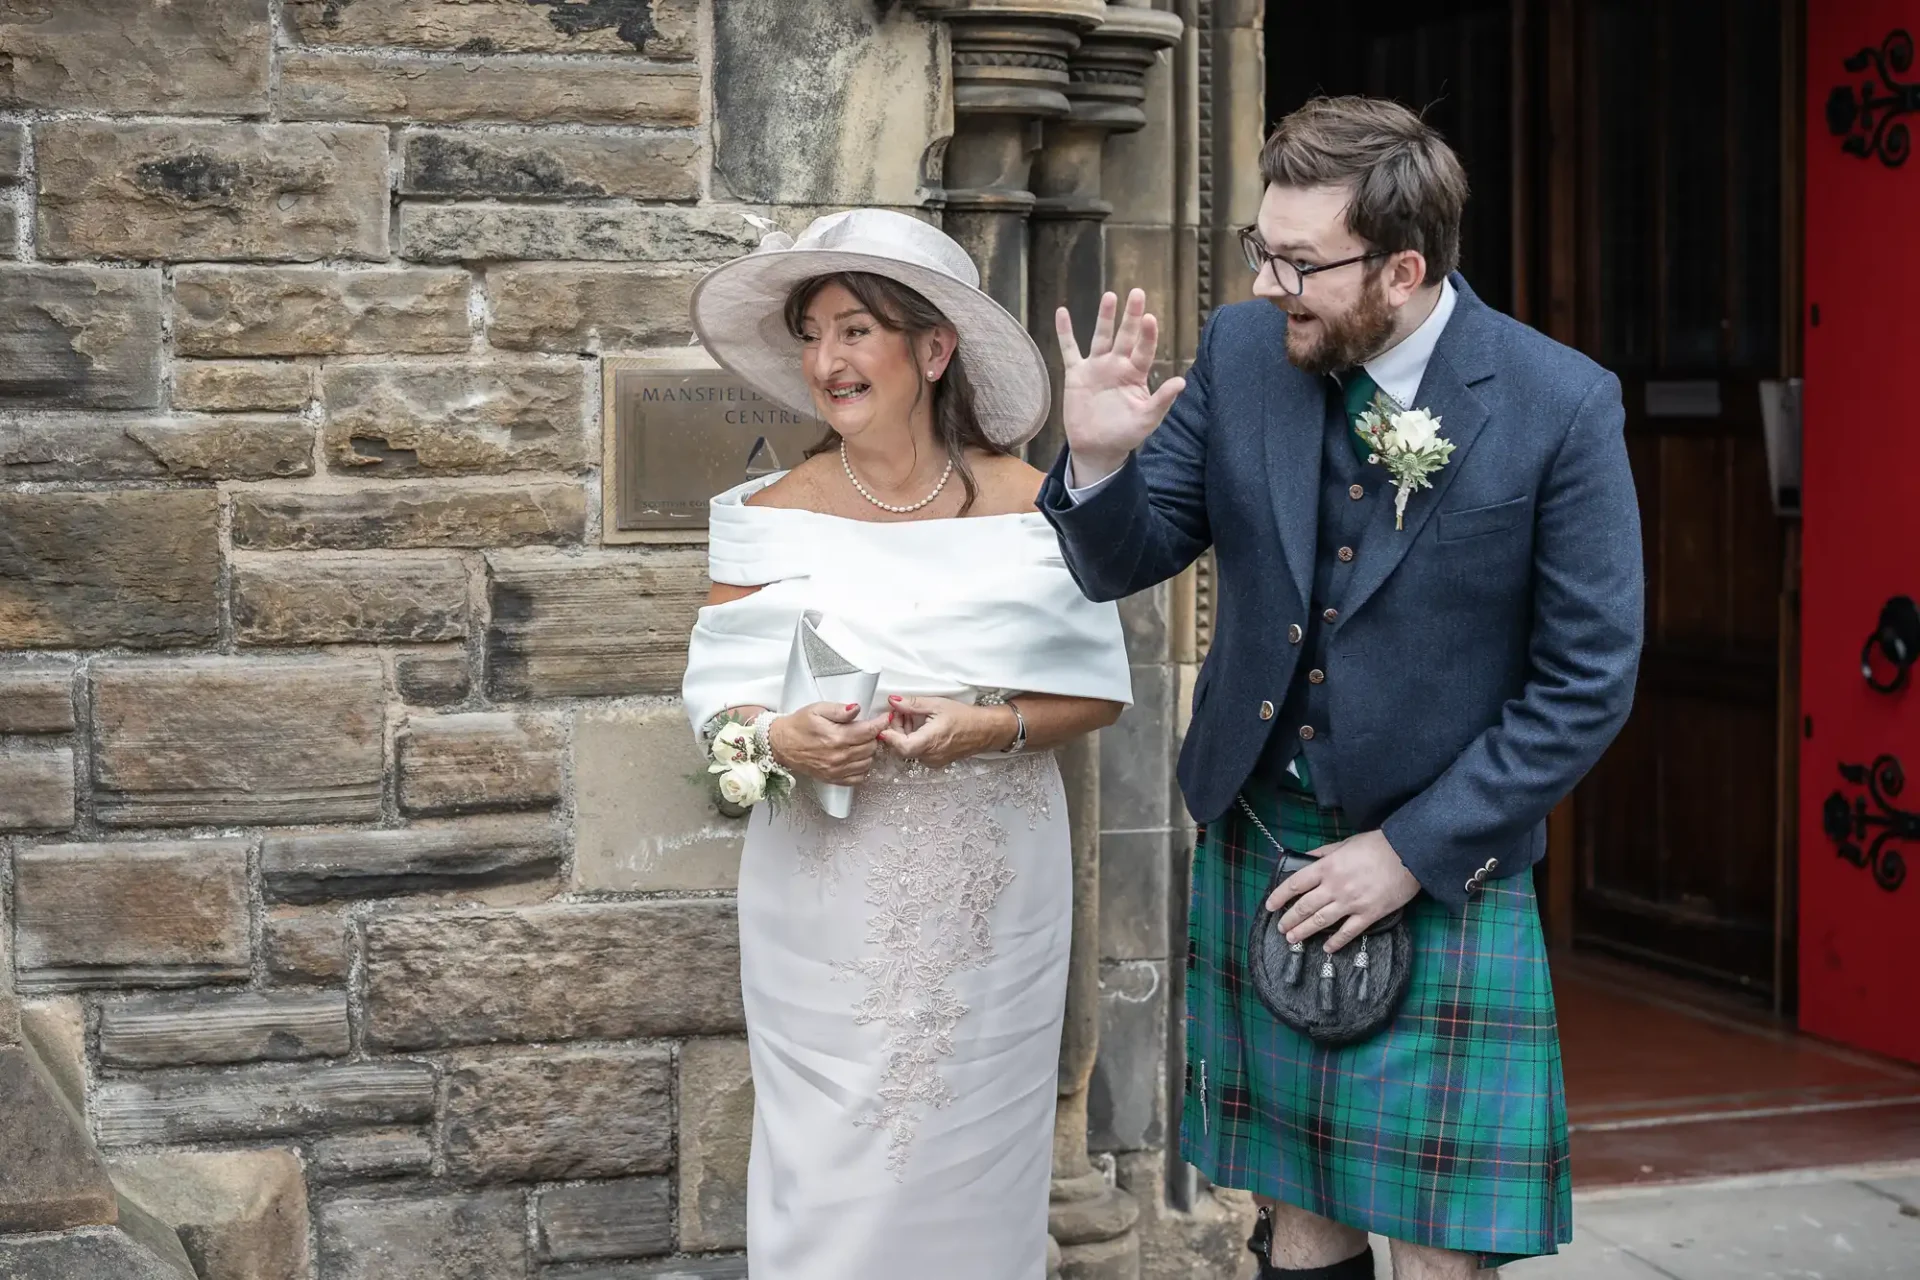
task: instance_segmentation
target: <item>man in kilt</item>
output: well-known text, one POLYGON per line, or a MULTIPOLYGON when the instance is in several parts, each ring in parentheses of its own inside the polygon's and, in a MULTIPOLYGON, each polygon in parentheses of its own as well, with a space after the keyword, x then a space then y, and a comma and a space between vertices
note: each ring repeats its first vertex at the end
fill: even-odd
POLYGON ((1553 1252, 1571 1238, 1568 1138, 1555 1014, 1531 871, 1545 851, 1545 819, 1615 737, 1629 711, 1642 636, 1642 552, 1618 381, 1601 367, 1482 303, 1456 271, 1467 179, 1454 152, 1412 112, 1386 100, 1317 99, 1280 123, 1262 151, 1263 204, 1241 239, 1257 299, 1214 314, 1188 376, 1150 385, 1158 329, 1141 293, 1105 298, 1086 354, 1060 314, 1068 447, 1040 495, 1081 588, 1096 601, 1124 597, 1174 576, 1211 547, 1217 561, 1217 617, 1180 763, 1180 784, 1202 831, 1193 866, 1182 1154, 1216 1184, 1253 1191, 1263 1208, 1253 1248, 1264 1280, 1371 1278, 1366 1232, 1389 1237, 1398 1280, 1461 1277, 1509 1259, 1553 1252), (1402 907, 1412 940, 1410 988, 1379 1030, 1356 1042, 1331 1044, 1278 1019, 1254 988, 1246 957, 1261 904, 1272 903, 1287 941, 1335 953, 1402 907), (1274 888, 1278 848, 1319 855, 1274 888))

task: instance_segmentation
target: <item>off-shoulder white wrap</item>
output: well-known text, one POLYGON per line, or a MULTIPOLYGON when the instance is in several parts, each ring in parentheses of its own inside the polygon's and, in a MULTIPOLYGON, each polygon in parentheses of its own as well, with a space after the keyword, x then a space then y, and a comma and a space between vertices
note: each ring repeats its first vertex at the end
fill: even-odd
POLYGON ((970 699, 987 690, 1076 696, 1131 703, 1130 673, 1116 605, 1089 603, 1070 576, 1052 530, 1039 513, 882 523, 745 504, 745 499, 780 477, 776 474, 743 484, 711 500, 709 568, 714 582, 763 588, 746 598, 698 611, 682 694, 695 733, 715 714, 734 706, 778 706, 797 617, 805 609, 818 609, 852 633, 881 671, 879 698, 893 693, 970 699))

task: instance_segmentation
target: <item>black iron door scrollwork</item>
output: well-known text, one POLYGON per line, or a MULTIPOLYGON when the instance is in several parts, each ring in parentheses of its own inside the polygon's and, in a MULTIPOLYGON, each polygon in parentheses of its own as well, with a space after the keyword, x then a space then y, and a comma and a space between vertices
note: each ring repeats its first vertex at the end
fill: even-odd
POLYGON ((1865 786, 1868 794, 1850 800, 1838 789, 1827 798, 1823 810, 1823 830, 1836 844, 1838 856, 1853 865, 1869 870, 1876 885, 1890 893, 1900 888, 1906 877, 1905 858, 1900 850, 1888 847, 1891 842, 1920 842, 1920 814, 1899 809, 1892 802, 1904 788, 1904 772, 1898 758, 1883 754, 1870 766, 1840 764, 1841 776, 1854 787, 1865 786), (1877 831, 1868 843, 1869 829, 1877 831), (1869 800, 1876 811, 1869 813, 1869 800))
POLYGON ((1910 129, 1897 117, 1920 112, 1920 83, 1903 83, 1897 80, 1911 69, 1915 48, 1913 38, 1905 29, 1895 29, 1876 47, 1865 48, 1845 60, 1844 69, 1855 74, 1871 71, 1859 85, 1842 85, 1831 90, 1825 110, 1830 134, 1843 138, 1842 150, 1865 159, 1877 156, 1888 168, 1903 165, 1911 150, 1910 129))

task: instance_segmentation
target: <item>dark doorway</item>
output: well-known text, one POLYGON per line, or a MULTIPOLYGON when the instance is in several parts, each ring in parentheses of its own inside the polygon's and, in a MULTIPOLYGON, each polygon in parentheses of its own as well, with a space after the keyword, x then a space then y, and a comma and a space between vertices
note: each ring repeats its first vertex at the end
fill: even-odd
POLYGON ((1393 98, 1423 113, 1461 155, 1472 189, 1462 233, 1462 272, 1484 301, 1510 311, 1514 292, 1513 212, 1515 144, 1509 0, 1389 0, 1368 5, 1269 5, 1267 33, 1267 94, 1269 125, 1314 96, 1356 94, 1393 98))
POLYGON ((1482 298, 1585 352, 1621 376, 1645 534, 1648 638, 1633 717, 1624 734, 1553 823, 1554 851, 1539 874, 1552 942, 1601 950, 1748 991, 1780 1007, 1788 999, 1791 824, 1780 780, 1793 777, 1790 664, 1793 527, 1773 513, 1760 412, 1761 383, 1797 374, 1797 236, 1797 0, 1397 0, 1369 6, 1270 7, 1267 36, 1269 119, 1276 119, 1317 93, 1388 95, 1422 111, 1460 152, 1473 186, 1463 238, 1463 271, 1482 298))

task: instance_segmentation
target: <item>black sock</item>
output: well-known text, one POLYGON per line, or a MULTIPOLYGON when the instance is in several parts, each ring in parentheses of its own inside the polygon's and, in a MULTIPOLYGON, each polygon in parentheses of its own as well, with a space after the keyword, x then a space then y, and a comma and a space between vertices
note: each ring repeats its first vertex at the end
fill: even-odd
POLYGON ((1330 1266, 1292 1269, 1278 1267, 1262 1256, 1260 1260, 1260 1280, 1374 1280, 1373 1256, 1369 1247, 1353 1257, 1330 1266))

